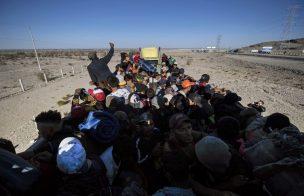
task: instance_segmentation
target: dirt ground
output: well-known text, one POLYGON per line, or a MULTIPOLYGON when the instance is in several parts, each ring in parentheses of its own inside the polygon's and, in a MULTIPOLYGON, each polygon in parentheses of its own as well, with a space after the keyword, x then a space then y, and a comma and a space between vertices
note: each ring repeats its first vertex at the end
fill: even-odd
MULTIPOLYGON (((166 55, 171 55, 176 58, 179 66, 185 68, 186 74, 190 75, 197 79, 204 73, 208 73, 211 77, 211 83, 220 87, 224 87, 237 93, 242 97, 242 103, 246 105, 251 102, 261 100, 265 101, 266 111, 263 115, 268 115, 275 112, 280 112, 285 114, 290 118, 291 122, 304 131, 304 116, 303 112, 304 106, 304 62, 300 61, 286 60, 256 57, 236 56, 224 54, 197 53, 176 50, 165 51, 166 55)), ((33 58, 2 61, 0 65, 0 111, 1 117, 0 136, 12 140, 18 152, 22 151, 29 147, 33 139, 37 137, 37 134, 33 118, 42 111, 46 111, 50 109, 57 110, 63 114, 69 112, 70 108, 70 103, 59 107, 57 102, 67 95, 72 95, 75 89, 81 87, 89 88, 89 77, 84 65, 88 65, 89 61, 81 59, 53 58, 48 57, 41 60, 42 69, 47 70, 49 76, 52 80, 46 85, 39 74, 37 64, 33 58), (27 91, 23 93, 20 92, 18 78, 22 78, 27 91), (60 68, 63 68, 65 75, 61 78, 60 68), (72 73, 72 65, 76 74, 72 73)), ((119 54, 115 54, 109 65, 112 70, 119 61, 119 54)))

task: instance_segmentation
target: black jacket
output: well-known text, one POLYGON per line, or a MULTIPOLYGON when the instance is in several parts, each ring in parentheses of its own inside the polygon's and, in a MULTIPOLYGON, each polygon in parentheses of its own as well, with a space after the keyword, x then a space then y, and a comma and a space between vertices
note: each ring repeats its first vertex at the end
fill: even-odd
POLYGON ((111 48, 107 55, 102 58, 98 59, 98 58, 92 60, 92 61, 87 68, 92 81, 96 83, 102 81, 106 81, 108 76, 112 73, 111 72, 107 64, 108 64, 112 57, 114 53, 114 49, 112 46, 111 48))

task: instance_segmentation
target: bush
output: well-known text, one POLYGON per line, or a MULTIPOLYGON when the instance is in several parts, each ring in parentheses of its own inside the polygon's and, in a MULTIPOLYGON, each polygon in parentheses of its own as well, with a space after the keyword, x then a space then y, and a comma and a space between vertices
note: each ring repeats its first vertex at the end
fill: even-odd
POLYGON ((187 65, 191 65, 191 64, 193 60, 194 59, 187 59, 186 64, 187 65))
POLYGON ((36 73, 37 78, 41 81, 45 82, 44 76, 44 72, 48 81, 54 80, 59 77, 53 76, 52 75, 49 71, 50 70, 43 70, 40 72, 36 73))
POLYGON ((70 101, 71 100, 61 100, 57 102, 58 106, 60 106, 68 104, 70 101))
POLYGON ((62 97, 63 100, 68 100, 72 97, 74 96, 70 94, 65 95, 67 96, 62 97))

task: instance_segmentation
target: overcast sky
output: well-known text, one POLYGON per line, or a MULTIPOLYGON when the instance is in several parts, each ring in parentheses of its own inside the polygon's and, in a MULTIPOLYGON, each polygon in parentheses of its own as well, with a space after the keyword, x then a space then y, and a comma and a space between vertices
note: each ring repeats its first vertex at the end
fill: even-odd
POLYGON ((235 48, 261 42, 281 39, 284 25, 287 20, 288 8, 293 5, 302 4, 303 8, 298 10, 293 20, 291 31, 286 39, 304 37, 304 9, 303 0, 198 0, 107 0, 84 0, 80 1, 72 0, 0 0, 0 49, 19 49, 33 48, 28 28, 30 25, 38 48, 103 48, 108 47, 108 42, 113 41, 118 48, 133 48, 151 46, 160 46, 164 48, 198 48, 216 45, 217 37, 221 35, 220 47, 235 48))

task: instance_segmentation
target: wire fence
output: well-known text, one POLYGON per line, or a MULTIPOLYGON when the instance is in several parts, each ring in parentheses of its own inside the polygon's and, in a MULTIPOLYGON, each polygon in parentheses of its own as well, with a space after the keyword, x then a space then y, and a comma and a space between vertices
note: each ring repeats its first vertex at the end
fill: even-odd
POLYGON ((16 56, 12 59, 10 55, 2 55, 0 59, 0 99, 8 98, 9 97, 39 87, 45 86, 57 80, 69 77, 72 77, 78 74, 85 72, 88 64, 89 63, 84 56, 52 57, 43 57, 39 58, 41 65, 41 72, 39 69, 35 57, 20 56, 16 56))

